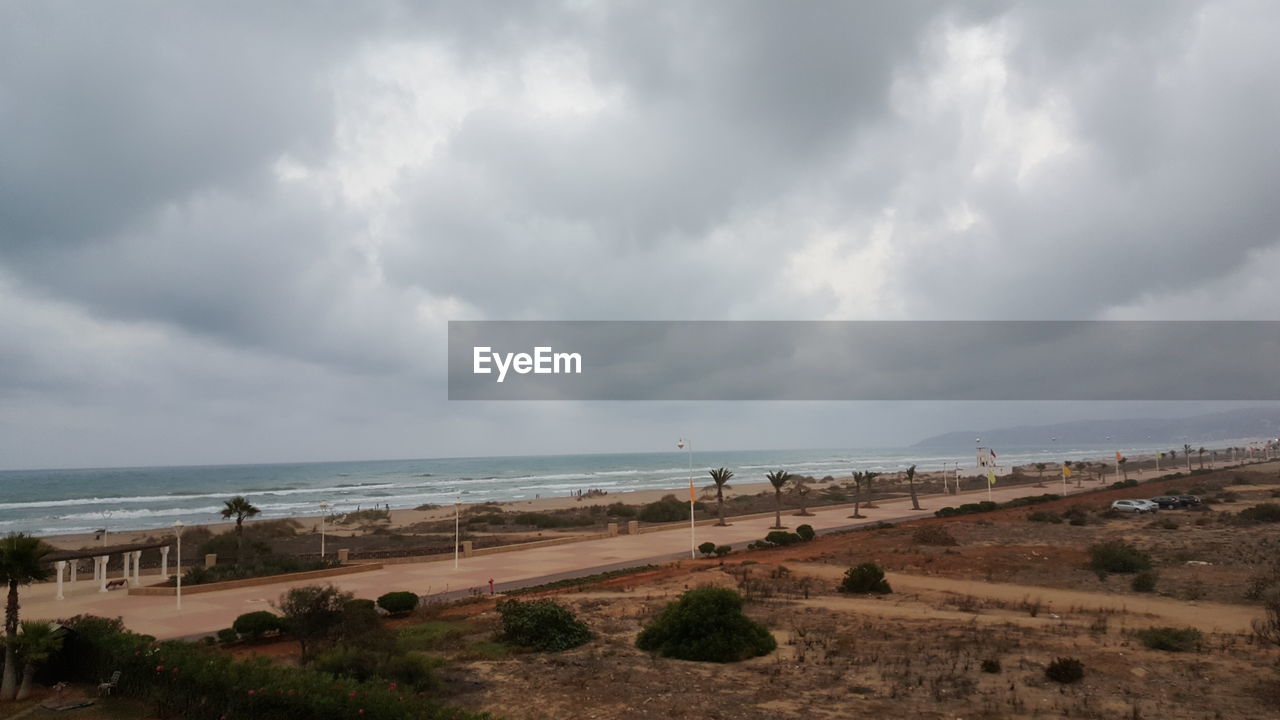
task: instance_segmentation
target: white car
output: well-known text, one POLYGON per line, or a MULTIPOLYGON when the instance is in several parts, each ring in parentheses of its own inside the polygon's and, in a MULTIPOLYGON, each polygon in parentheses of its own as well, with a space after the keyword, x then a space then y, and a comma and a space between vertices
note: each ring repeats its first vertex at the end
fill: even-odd
POLYGON ((1122 512, 1144 513, 1151 512, 1155 512, 1159 507, 1147 500, 1129 500, 1116 500, 1111 505, 1112 509, 1122 512))

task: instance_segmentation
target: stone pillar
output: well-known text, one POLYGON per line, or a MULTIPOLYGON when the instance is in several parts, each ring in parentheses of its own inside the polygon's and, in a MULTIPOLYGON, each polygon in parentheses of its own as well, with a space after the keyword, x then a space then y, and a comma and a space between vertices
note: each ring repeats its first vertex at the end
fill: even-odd
POLYGON ((344 565, 348 563, 349 555, 349 549, 339 549, 337 553, 337 559, 339 565, 344 565))
POLYGON ((635 535, 639 534, 639 528, 638 521, 634 520, 629 520, 627 526, 629 535, 635 535))
POLYGON ((462 556, 468 558, 472 556, 473 550, 473 540, 463 540, 462 543, 462 547, 461 552, 462 556))
POLYGON ((130 559, 131 553, 127 552, 121 552, 122 562, 122 578, 126 581, 126 585, 130 578, 130 559))
POLYGON ((140 570, 140 565, 142 550, 137 550, 132 552, 133 558, 133 579, 135 585, 141 585, 140 570))
POLYGON ((607 524, 607 535, 612 537, 618 535, 618 523, 613 522, 607 524))
POLYGON ((170 546, 164 546, 160 548, 161 556, 161 580, 165 581, 169 578, 168 567, 168 555, 170 550, 170 546))
POLYGON ((79 559, 71 561, 70 568, 70 583, 73 587, 76 584, 79 559))
POLYGON ((217 554, 216 553, 212 554, 206 554, 205 556, 204 565, 206 569, 214 567, 217 563, 217 554))
POLYGON ((63 582, 64 571, 68 561, 60 560, 55 562, 57 577, 57 599, 60 600, 64 599, 63 582))
POLYGON ((95 557, 99 568, 97 576, 100 585, 99 592, 103 593, 107 592, 107 567, 109 556, 104 555, 95 557))

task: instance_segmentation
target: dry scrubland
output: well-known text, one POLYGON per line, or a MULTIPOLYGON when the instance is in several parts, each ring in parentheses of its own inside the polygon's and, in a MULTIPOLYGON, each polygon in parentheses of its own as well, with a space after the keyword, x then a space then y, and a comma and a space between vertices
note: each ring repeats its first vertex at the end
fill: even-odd
MULTIPOLYGON (((501 625, 492 600, 419 610, 413 617, 394 622, 403 643, 439 662, 439 694, 447 703, 508 718, 798 718, 895 717, 1259 718, 1280 716, 1280 649, 1257 643, 1248 627, 1263 614, 1259 598, 1280 587, 1280 523, 1244 523, 1238 512, 1280 496, 1277 472, 1236 469, 1163 481, 1014 509, 851 532, 778 549, 735 553, 722 559, 691 562, 540 593, 570 608, 596 635, 587 645, 559 653, 525 653, 495 640, 501 625), (695 663, 656 657, 635 648, 637 633, 686 589, 709 585, 735 588, 747 597, 746 614, 770 627, 780 646, 772 654, 732 664, 695 663), (1123 541, 1149 554, 1155 574, 1152 592, 1133 590, 1134 575, 1090 570, 1089 545, 1123 541), (1165 511, 1153 516, 1112 516, 1104 511, 1114 498, 1152 496, 1177 489, 1216 498, 1208 509, 1165 511), (870 561, 886 567, 894 593, 874 596, 846 595, 836 589, 846 567, 870 561), (1166 627, 1197 629, 1201 636, 1185 653, 1148 649, 1137 634, 1144 629, 1166 627), (1083 662, 1084 679, 1065 685, 1046 679, 1045 666, 1060 656, 1083 662)), ((237 656, 261 655, 281 664, 296 663, 296 644, 281 642, 233 646, 237 656)))

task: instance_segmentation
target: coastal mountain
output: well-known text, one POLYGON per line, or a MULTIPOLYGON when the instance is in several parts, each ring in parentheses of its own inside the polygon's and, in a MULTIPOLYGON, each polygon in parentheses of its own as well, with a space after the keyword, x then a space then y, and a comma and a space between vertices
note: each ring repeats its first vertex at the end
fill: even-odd
POLYGON ((1160 419, 1151 418, 1139 419, 1077 421, 1054 424, 978 430, 955 431, 927 438, 915 443, 913 447, 949 448, 970 446, 980 436, 984 445, 1011 447, 1043 446, 1053 438, 1061 445, 1077 445, 1173 443, 1179 447, 1184 443, 1196 445, 1209 442, 1245 438, 1280 438, 1280 408, 1248 408, 1182 418, 1160 419))

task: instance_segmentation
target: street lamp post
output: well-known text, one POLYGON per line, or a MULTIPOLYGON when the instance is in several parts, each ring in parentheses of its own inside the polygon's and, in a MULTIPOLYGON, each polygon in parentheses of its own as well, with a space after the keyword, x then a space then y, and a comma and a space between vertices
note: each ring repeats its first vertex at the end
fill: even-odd
POLYGON ((325 521, 328 510, 330 506, 327 502, 322 502, 319 506, 322 511, 322 514, 320 520, 320 530, 321 540, 320 555, 321 559, 325 558, 326 553, 325 542, 325 521))
POLYGON ((181 561, 182 557, 181 540, 184 527, 183 523, 179 520, 174 523, 174 528, 177 544, 176 567, 176 609, 180 611, 182 607, 182 598, 181 594, 182 586, 182 578, 181 561))
POLYGON ((460 498, 455 499, 455 571, 459 566, 460 527, 460 498))
POLYGON ((696 558, 696 546, 694 513, 695 495, 692 470, 692 449, 691 442, 682 438, 678 440, 677 448, 686 450, 688 454, 689 468, 690 513, 691 558, 696 558))

